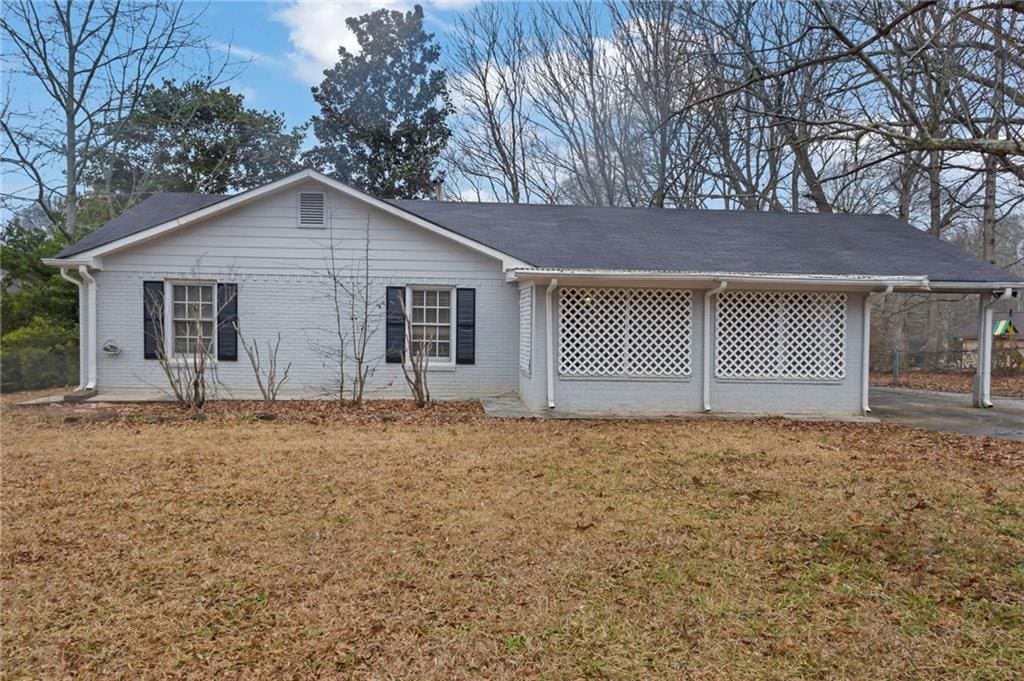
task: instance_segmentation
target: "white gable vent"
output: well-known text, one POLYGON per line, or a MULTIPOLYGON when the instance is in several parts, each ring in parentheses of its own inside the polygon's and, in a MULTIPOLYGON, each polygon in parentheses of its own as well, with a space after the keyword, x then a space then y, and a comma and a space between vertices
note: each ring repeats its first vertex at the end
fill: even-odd
POLYGON ((325 194, 317 192, 300 192, 299 197, 299 213, 298 218, 300 227, 323 227, 325 224, 325 194))

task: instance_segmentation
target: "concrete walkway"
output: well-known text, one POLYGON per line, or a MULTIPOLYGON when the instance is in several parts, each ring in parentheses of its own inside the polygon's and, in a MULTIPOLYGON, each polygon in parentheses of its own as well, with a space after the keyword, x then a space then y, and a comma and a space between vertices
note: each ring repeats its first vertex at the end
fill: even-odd
POLYGON ((897 388, 873 387, 870 395, 872 415, 878 417, 884 422, 901 424, 929 430, 987 436, 1020 441, 1024 441, 1024 399, 993 397, 995 407, 991 409, 978 409, 971 407, 971 395, 897 388))

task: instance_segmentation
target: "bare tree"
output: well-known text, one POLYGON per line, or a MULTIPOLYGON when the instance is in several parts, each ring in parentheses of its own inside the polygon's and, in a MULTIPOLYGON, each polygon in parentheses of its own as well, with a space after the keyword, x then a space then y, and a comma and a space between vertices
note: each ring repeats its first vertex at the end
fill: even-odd
POLYGON ((313 350, 320 355, 329 371, 329 381, 317 387, 323 395, 334 397, 340 404, 350 400, 357 405, 362 403, 371 377, 384 355, 375 351, 373 342, 383 321, 383 304, 386 287, 374 276, 371 259, 371 216, 367 214, 361 239, 347 242, 335 232, 333 213, 329 218, 328 238, 324 245, 324 267, 314 272, 327 283, 322 295, 330 308, 329 327, 320 328, 317 337, 309 339, 313 350))
MULTIPOLYGON (((74 238, 78 223, 80 172, 83 164, 117 139, 117 122, 128 118, 149 84, 175 65, 179 65, 206 46, 200 26, 201 13, 186 13, 184 3, 169 0, 56 2, 45 4, 24 0, 5 2, 0 31, 6 48, 4 58, 11 66, 11 73, 38 92, 40 97, 26 97, 20 101, 48 103, 41 111, 27 107, 15 112, 8 98, 0 123, 5 137, 1 160, 27 176, 36 189, 31 198, 68 240, 74 238)), ((19 191, 4 194, 6 203, 27 199, 19 191)))
POLYGON ((406 349, 403 355, 401 364, 402 372, 417 407, 423 407, 430 403, 431 399, 428 382, 428 372, 431 353, 437 339, 429 337, 415 338, 413 322, 403 298, 399 302, 405 326, 406 349))
POLYGON ((573 203, 592 205, 622 205, 628 202, 624 190, 624 165, 620 154, 624 151, 633 152, 635 147, 630 138, 632 127, 630 103, 616 83, 621 64, 609 39, 603 35, 601 21, 595 6, 582 0, 562 4, 552 3, 540 5, 532 20, 536 52, 530 77, 539 125, 555 140, 543 161, 555 169, 564 197, 573 203))
MULTIPOLYGON (((156 357, 171 395, 178 405, 192 412, 201 412, 209 398, 216 396, 217 387, 221 385, 217 371, 217 363, 213 355, 217 330, 217 320, 221 319, 223 311, 234 301, 232 297, 217 304, 215 291, 213 297, 208 303, 183 304, 184 315, 175 315, 173 321, 165 319, 165 303, 163 295, 151 295, 145 300, 153 326, 145 331, 155 341, 156 357), (183 325, 187 330, 184 339, 173 347, 167 345, 167 322, 177 325, 183 325), (213 313, 204 315, 202 309, 208 304, 213 313)), ((174 328, 170 335, 174 338, 174 328)))
POLYGON ((258 341, 249 342, 242 335, 239 326, 236 322, 234 327, 238 336, 238 340, 249 360, 266 409, 272 408, 277 399, 280 390, 288 380, 291 363, 290 361, 279 374, 279 363, 278 359, 282 337, 281 332, 277 333, 275 342, 267 341, 265 358, 261 354, 258 341))
POLYGON ((482 192, 499 201, 516 203, 554 196, 553 180, 538 160, 545 154, 544 143, 535 115, 529 80, 533 51, 527 36, 527 23, 518 4, 487 3, 475 6, 457 19, 452 44, 450 89, 462 108, 448 153, 449 162, 458 175, 482 192))
POLYGON ((327 287, 323 295, 330 307, 330 328, 321 328, 319 336, 310 340, 313 351, 320 355, 330 373, 330 381, 318 387, 324 396, 332 396, 340 403, 345 403, 347 382, 346 375, 346 362, 349 340, 345 308, 346 290, 345 282, 346 274, 342 269, 340 247, 335 235, 332 215, 329 219, 328 238, 325 248, 324 269, 315 273, 327 280, 327 287), (320 336, 328 336, 329 341, 321 340, 320 336))
POLYGON ((373 351, 372 341, 380 327, 383 302, 385 289, 371 275, 371 222, 368 214, 366 219, 362 253, 353 266, 353 275, 342 283, 342 290, 346 293, 349 324, 350 354, 353 366, 350 394, 352 402, 357 405, 362 403, 369 380, 381 358, 380 354, 373 351))

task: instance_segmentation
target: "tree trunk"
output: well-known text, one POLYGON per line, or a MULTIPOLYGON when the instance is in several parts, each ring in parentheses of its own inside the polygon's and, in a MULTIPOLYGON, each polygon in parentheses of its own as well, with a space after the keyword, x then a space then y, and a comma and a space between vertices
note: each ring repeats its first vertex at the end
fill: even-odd
POLYGON ((66 87, 64 105, 66 131, 65 152, 65 170, 67 183, 65 205, 65 221, 64 232, 69 238, 73 238, 76 231, 78 214, 77 213, 77 154, 76 95, 75 84, 77 48, 70 33, 71 13, 70 3, 68 3, 67 14, 67 25, 68 65, 66 75, 66 87))
POLYGON ((992 263, 996 262, 995 252, 996 244, 996 174, 997 160, 992 155, 986 155, 985 160, 984 189, 982 229, 983 252, 982 256, 985 261, 992 263))

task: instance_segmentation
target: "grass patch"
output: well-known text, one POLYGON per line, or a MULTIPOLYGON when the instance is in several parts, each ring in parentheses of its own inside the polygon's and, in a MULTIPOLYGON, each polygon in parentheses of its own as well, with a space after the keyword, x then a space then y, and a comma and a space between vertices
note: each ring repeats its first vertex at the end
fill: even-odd
POLYGON ((470 405, 445 405, 420 413, 400 403, 381 403, 358 413, 321 404, 284 406, 274 421, 252 422, 246 405, 219 405, 204 422, 187 422, 166 405, 130 406, 103 420, 66 419, 67 408, 5 409, 3 417, 2 670, 4 677, 199 677, 522 678, 1007 678, 1019 675, 1024 657, 1024 445, 881 426, 790 423, 785 421, 547 422, 486 420, 470 405))

